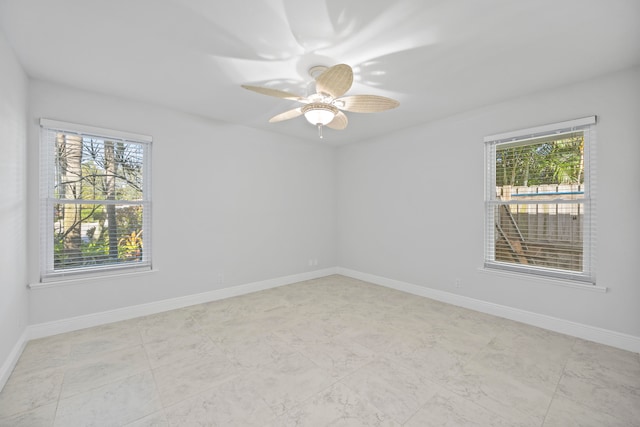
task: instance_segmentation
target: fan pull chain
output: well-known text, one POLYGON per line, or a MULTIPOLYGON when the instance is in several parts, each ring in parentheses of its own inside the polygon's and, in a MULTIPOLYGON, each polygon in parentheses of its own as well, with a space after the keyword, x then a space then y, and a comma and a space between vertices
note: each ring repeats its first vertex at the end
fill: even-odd
POLYGON ((322 129, 323 125, 321 124, 319 124, 317 125, 318 129, 319 138, 322 139, 323 139, 323 134, 322 129))

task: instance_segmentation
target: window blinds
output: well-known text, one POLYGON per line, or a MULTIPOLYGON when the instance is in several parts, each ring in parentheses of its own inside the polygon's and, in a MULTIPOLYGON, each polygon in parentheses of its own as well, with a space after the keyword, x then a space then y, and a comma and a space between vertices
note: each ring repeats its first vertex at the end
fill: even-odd
POLYGON ((486 168, 485 221, 485 267, 595 283, 594 258, 595 246, 595 116, 485 137, 486 168))
POLYGON ((114 271, 138 269, 147 270, 151 268, 151 216, 150 159, 151 137, 106 129, 42 119, 41 124, 40 169, 40 237, 41 281, 58 280, 63 277, 85 274, 103 274, 114 271))

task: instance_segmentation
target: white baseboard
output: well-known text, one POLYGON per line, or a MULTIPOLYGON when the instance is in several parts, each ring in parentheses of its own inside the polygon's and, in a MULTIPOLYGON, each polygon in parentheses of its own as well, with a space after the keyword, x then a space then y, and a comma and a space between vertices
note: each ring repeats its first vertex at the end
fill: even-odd
POLYGON ((0 368, 0 392, 4 387, 4 386, 8 380, 14 368, 28 341, 28 333, 26 329, 25 329, 0 368))
POLYGON ((125 320, 189 306, 241 295, 326 276, 337 273, 337 268, 330 268, 260 281, 201 293, 112 310, 49 322, 31 325, 27 327, 27 340, 39 338, 119 321, 125 320))
POLYGON ((634 336, 553 317, 493 303, 409 283, 344 268, 338 266, 337 273, 346 276, 409 293, 477 311, 505 318, 576 337, 633 352, 640 353, 640 337, 634 336))

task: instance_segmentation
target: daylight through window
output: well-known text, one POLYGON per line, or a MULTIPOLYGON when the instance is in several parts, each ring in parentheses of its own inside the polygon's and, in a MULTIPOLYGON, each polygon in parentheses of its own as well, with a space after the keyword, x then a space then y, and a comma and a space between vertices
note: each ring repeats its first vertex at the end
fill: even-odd
POLYGON ((42 280, 81 273, 97 273, 121 269, 149 269, 151 265, 150 249, 150 196, 149 175, 150 137, 57 122, 43 119, 41 142, 41 274, 42 280))
POLYGON ((594 185, 594 117, 573 121, 485 138, 487 159, 486 232, 485 266, 490 267, 589 282, 594 283, 593 263, 592 259, 594 239, 593 191, 594 185))

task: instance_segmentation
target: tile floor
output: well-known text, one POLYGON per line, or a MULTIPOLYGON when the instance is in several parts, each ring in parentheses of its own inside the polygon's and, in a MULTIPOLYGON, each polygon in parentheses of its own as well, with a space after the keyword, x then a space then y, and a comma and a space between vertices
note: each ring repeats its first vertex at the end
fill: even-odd
POLYGON ((266 291, 31 341, 28 345, 0 396, 0 426, 296 426, 640 426, 640 359, 639 355, 339 276, 331 276, 266 291))

